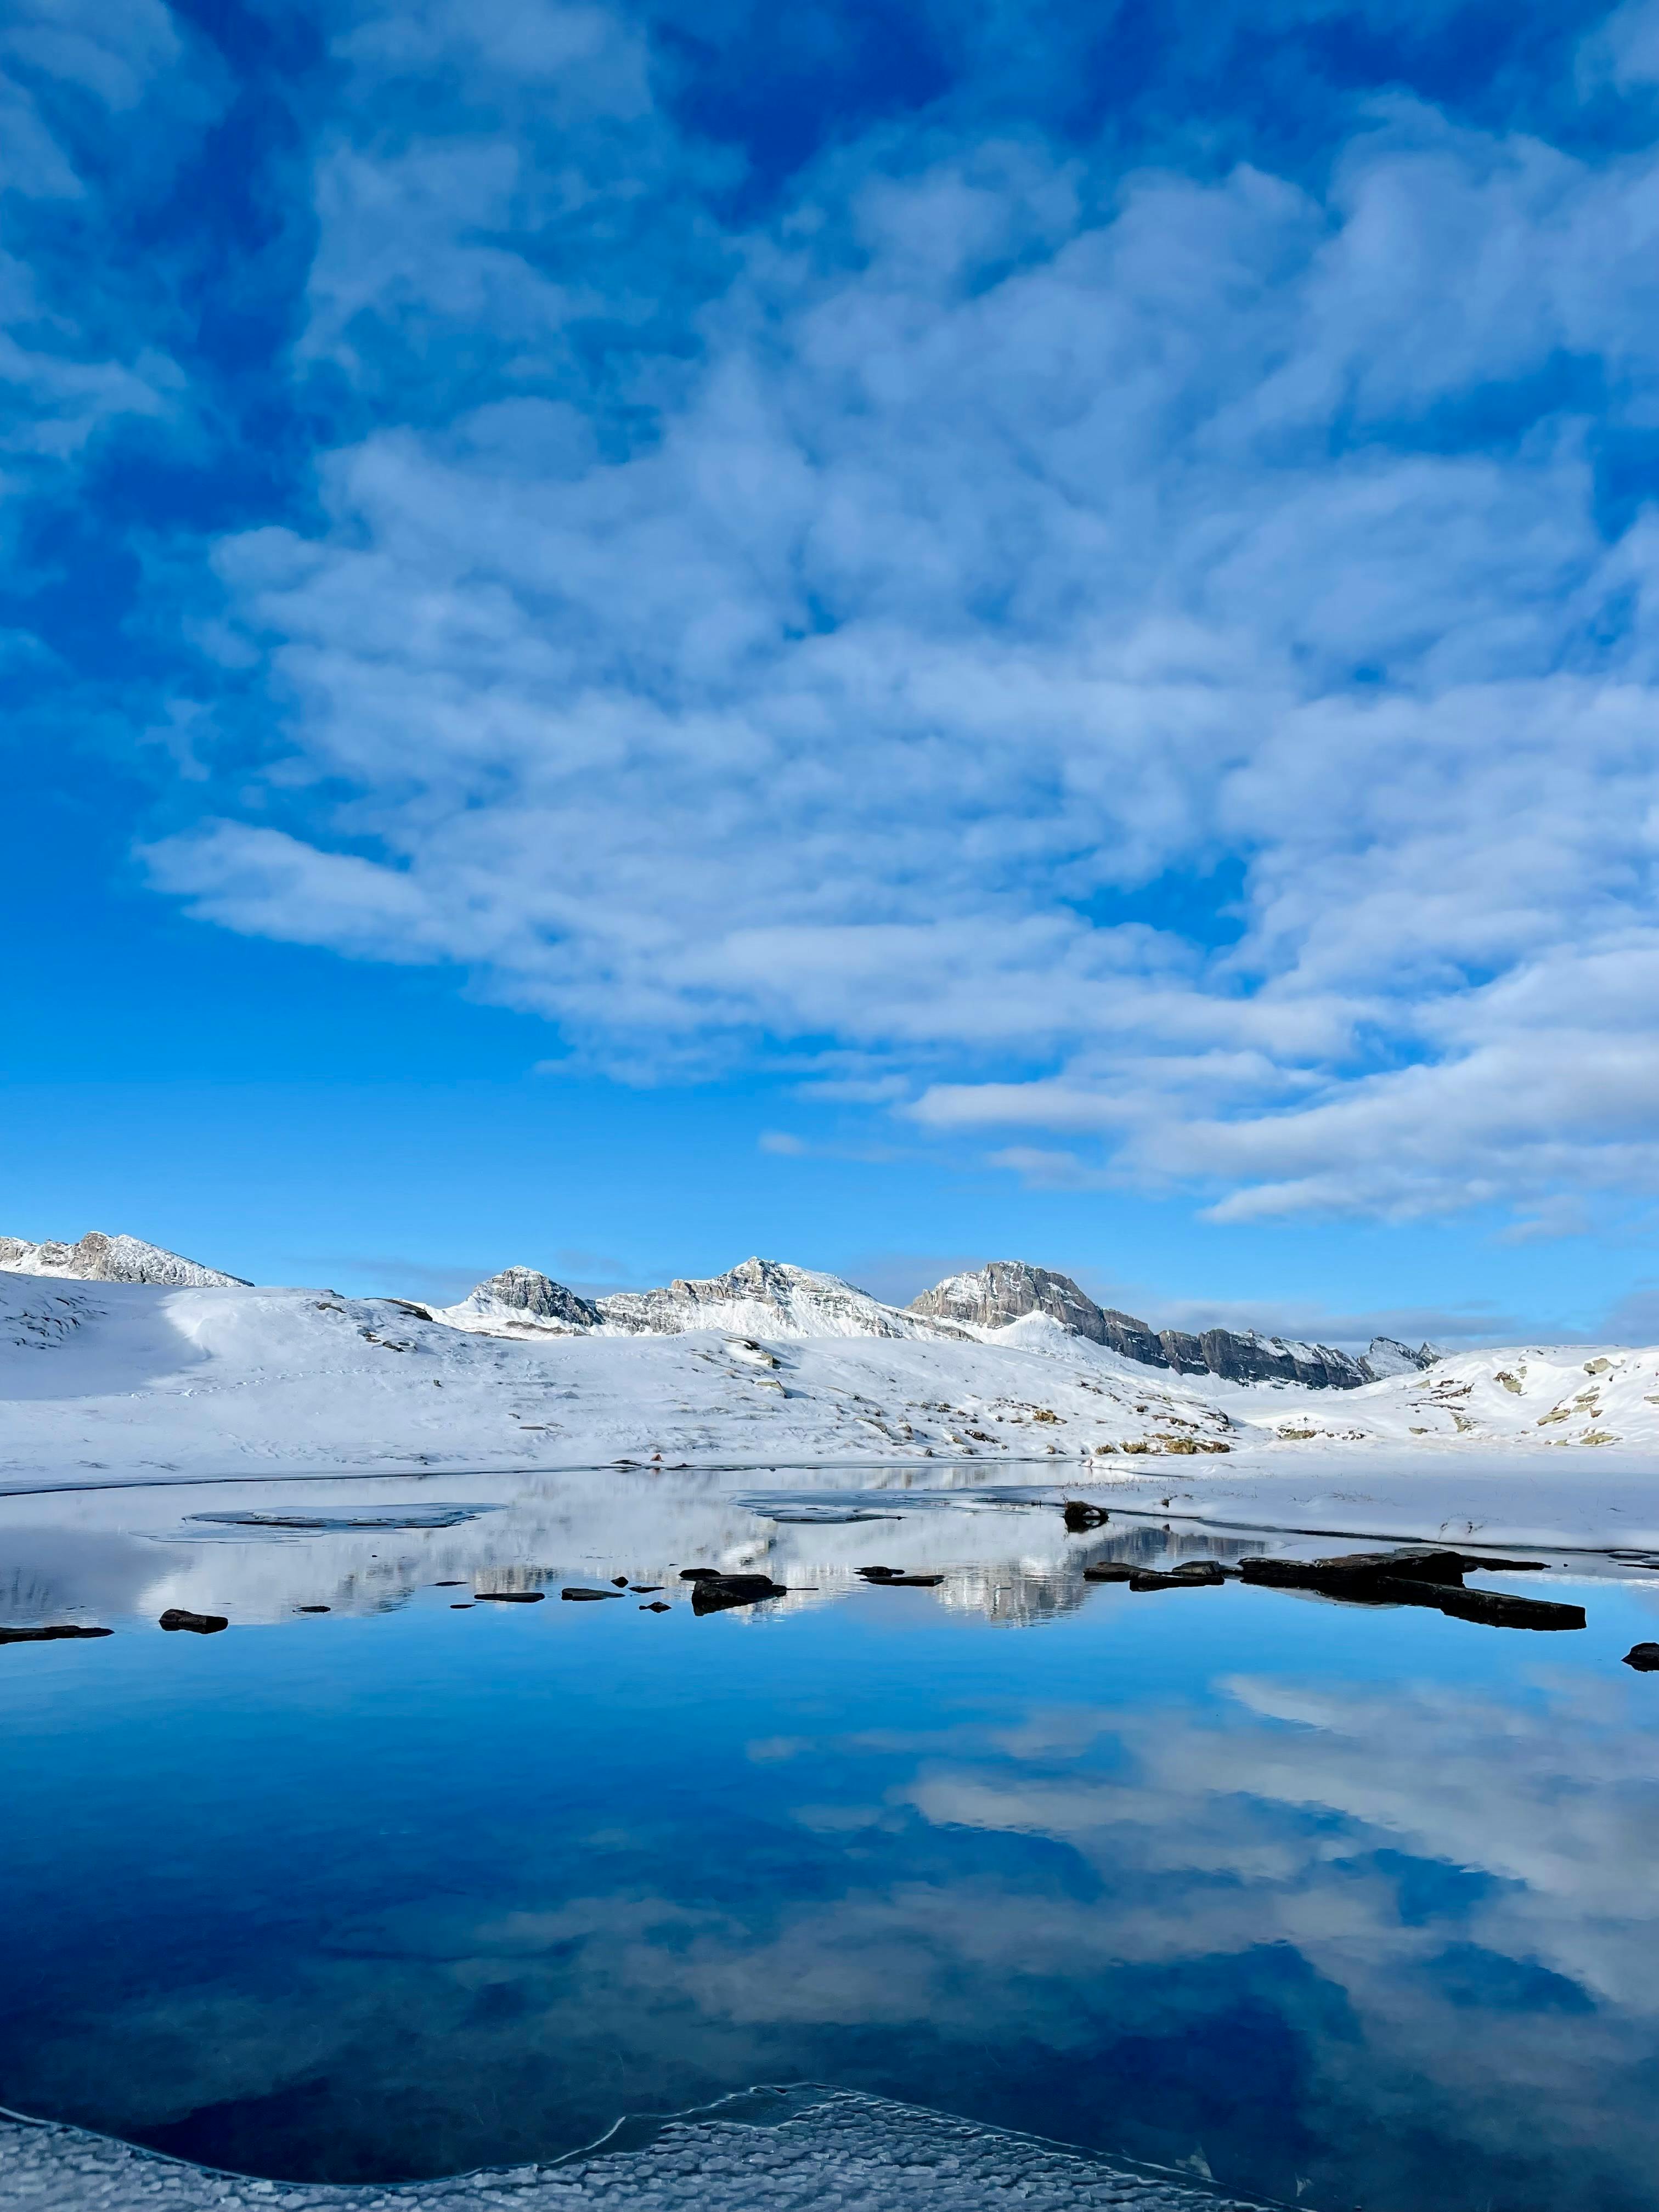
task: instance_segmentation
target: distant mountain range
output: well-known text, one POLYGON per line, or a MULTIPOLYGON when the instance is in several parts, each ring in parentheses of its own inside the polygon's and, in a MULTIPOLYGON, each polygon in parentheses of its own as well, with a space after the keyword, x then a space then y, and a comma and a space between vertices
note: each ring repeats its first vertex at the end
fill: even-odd
MULTIPOLYGON (((945 1338, 980 1341, 1036 1316, 1140 1364, 1178 1374, 1209 1374, 1242 1383, 1293 1382, 1315 1389, 1346 1389, 1430 1367, 1444 1354, 1426 1343, 1414 1350, 1390 1338, 1375 1338, 1363 1358, 1326 1346, 1248 1332, 1155 1330, 1140 1318, 1097 1304, 1069 1277, 1021 1261, 991 1261, 977 1271, 949 1277, 901 1309, 885 1304, 834 1276, 755 1257, 713 1279, 678 1279, 659 1290, 617 1292, 592 1301, 527 1266, 512 1266, 481 1283, 458 1305, 420 1313, 470 1333, 530 1335, 574 1334, 670 1335, 710 1328, 760 1337, 945 1338)), ((136 1238, 92 1231, 73 1244, 0 1238, 0 1271, 173 1288, 249 1287, 240 1279, 136 1238)))
POLYGON ((12 1237, 0 1237, 0 1271, 32 1275, 180 1288, 212 1287, 251 1287, 243 1279, 199 1264, 135 1237, 89 1231, 74 1244, 52 1242, 35 1243, 12 1237))
POLYGON ((898 1310, 832 1276, 756 1257, 714 1279, 678 1279, 660 1290, 614 1293, 591 1302, 532 1268, 514 1267, 477 1285, 467 1300, 435 1316, 461 1328, 520 1334, 544 1331, 671 1334, 714 1328, 763 1336, 949 1337, 981 1339, 1036 1315, 1144 1365, 1183 1374, 1212 1374, 1239 1382, 1294 1382, 1316 1389, 1353 1389, 1389 1376, 1425 1370, 1443 1355, 1427 1343, 1414 1350, 1390 1338, 1375 1338, 1363 1358, 1331 1346, 1224 1329, 1155 1332, 1139 1318, 1097 1305, 1070 1278, 1021 1261, 993 1261, 976 1272, 951 1277, 898 1310))

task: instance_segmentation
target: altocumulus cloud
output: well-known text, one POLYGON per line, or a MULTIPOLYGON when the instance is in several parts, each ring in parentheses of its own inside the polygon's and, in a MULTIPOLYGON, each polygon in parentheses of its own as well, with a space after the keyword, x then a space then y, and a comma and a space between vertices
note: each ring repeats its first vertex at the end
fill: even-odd
MULTIPOLYGON (((370 959, 454 963, 618 1071, 690 1075, 750 1058, 859 1076, 887 1113, 1046 1180, 1189 1186, 1221 1216, 1606 1204, 1659 1189, 1656 524, 1639 467, 1659 405, 1659 162, 1642 120, 1659 67, 1659 13, 1630 5, 1560 41, 1552 94, 1523 121, 1400 90, 1319 94, 1329 141, 1316 161, 1111 127, 1060 129, 1042 92, 994 109, 995 13, 957 42, 954 86, 882 112, 856 107, 772 189, 684 98, 684 29, 616 7, 437 0, 319 19, 304 125, 273 193, 306 209, 305 252, 278 378, 310 427, 301 490, 201 537, 181 592, 194 653, 154 714, 184 773, 144 853, 155 884, 212 922, 370 959)), ((170 361, 111 356, 47 395, 66 443, 99 408, 169 408, 170 361)), ((137 10, 101 98, 185 70, 206 114, 216 69, 137 10)), ((1022 64, 1034 87, 1064 42, 1030 32, 1022 64)), ((1282 37, 1322 11, 1278 9, 1261 27, 1282 37)))

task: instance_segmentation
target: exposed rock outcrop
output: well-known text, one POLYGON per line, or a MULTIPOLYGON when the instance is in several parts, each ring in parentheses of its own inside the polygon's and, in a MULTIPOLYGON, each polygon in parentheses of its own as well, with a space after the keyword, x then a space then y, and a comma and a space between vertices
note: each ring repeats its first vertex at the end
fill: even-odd
POLYGON ((1356 1389, 1375 1378, 1359 1361, 1332 1347, 1221 1329, 1203 1332, 1199 1340, 1208 1370, 1228 1380, 1246 1382, 1280 1381, 1298 1382, 1311 1388, 1356 1389))
POLYGON ((514 1265, 477 1285, 471 1295, 477 1299, 488 1299, 502 1307, 544 1321, 560 1321, 574 1327, 597 1327, 602 1319, 598 1307, 562 1285, 533 1269, 514 1265))
POLYGON ((250 1287, 246 1279, 207 1267, 128 1235, 112 1236, 94 1231, 87 1232, 74 1244, 54 1242, 34 1243, 12 1237, 0 1237, 0 1271, 32 1275, 175 1288, 250 1287))
POLYGON ((568 1334, 601 1327, 603 1319, 598 1307, 563 1285, 528 1267, 511 1266, 477 1285, 465 1300, 431 1316, 453 1327, 477 1333, 524 1336, 568 1334))
POLYGON ((1032 1313, 1044 1313, 1076 1334, 1097 1342, 1107 1342, 1106 1315, 1070 1278, 1022 1262, 993 1261, 976 1272, 950 1277, 912 1300, 908 1311, 977 1328, 1000 1328, 1032 1313))

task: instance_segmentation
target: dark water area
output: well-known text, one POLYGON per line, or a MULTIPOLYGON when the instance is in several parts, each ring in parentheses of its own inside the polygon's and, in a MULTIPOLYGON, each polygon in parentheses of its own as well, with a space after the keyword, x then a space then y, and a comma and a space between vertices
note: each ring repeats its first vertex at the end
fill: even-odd
MULTIPOLYGON (((566 1604, 557 1578, 661 1580, 698 1556, 684 1528, 672 1560, 617 1533, 522 1559, 516 1586, 551 1588, 545 1603, 459 1606, 508 1575, 510 1540, 446 1588, 471 1527, 317 1534, 403 1566, 368 1606, 342 1604, 336 1553, 320 1617, 283 1580, 324 1559, 303 1532, 179 1528, 146 1556, 210 1560, 233 1622, 222 1635, 161 1634, 135 1598, 109 1639, 1 1649, 0 2102, 246 2173, 344 2181, 416 2178, 556 2154, 597 2139, 622 2115, 680 2111, 756 2081, 826 2081, 1181 2168, 1236 2191, 1346 2212, 1648 2212, 1659 2204, 1659 1678, 1626 1669, 1620 1655, 1659 1632, 1659 1577, 1601 1561, 1498 1583, 1585 1605, 1586 1629, 1548 1637, 1243 1584, 1143 1594, 1079 1581, 1084 1558, 1261 1549, 1264 1540, 1105 1530, 1074 1541, 1056 1519, 943 1509, 908 1522, 902 1565, 944 1576, 937 1589, 866 1589, 847 1565, 883 1559, 883 1528, 793 1530, 787 1601, 696 1617, 676 1578, 658 1615, 641 1596, 566 1604)), ((108 1582, 112 1534, 59 1531, 53 1572, 84 1542, 108 1582)))

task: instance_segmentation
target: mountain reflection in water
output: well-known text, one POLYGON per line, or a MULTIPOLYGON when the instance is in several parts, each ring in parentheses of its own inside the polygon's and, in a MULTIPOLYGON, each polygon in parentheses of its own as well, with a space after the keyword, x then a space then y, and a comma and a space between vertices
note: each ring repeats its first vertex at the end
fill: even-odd
POLYGON ((1263 1537, 1125 1522, 1068 1534, 1054 1500, 898 1490, 847 1503, 892 1521, 779 1520, 714 1476, 380 1484, 0 1501, 0 1619, 100 1618, 114 1638, 0 1651, 9 1800, 0 1850, 9 1923, 0 2018, 0 2100, 247 2172, 349 2180, 398 2178, 546 2155, 593 2139, 621 2112, 683 2109, 757 2080, 821 2080, 1212 2174, 1229 2188, 1347 2212, 1658 2205, 1654 1953, 1659 1684, 1617 1663, 1655 1626, 1651 1576, 1603 1561, 1524 1583, 1587 1606, 1587 1630, 1546 1638, 1258 1588, 1143 1594, 1082 1580, 1091 1560, 1238 1557, 1263 1537), (772 1575, 794 1595, 696 1620, 677 1575, 695 1564, 772 1575), (671 1613, 557 1602, 558 1585, 666 1582, 671 1613), (209 1640, 163 1637, 154 1621, 170 1605, 228 1613, 233 1631, 209 1640), (873 1561, 945 1577, 938 1589, 867 1588, 854 1570, 873 1561), (477 1588, 550 1588, 550 1604, 450 1609, 477 1588), (270 1516, 257 1528, 188 1516, 249 1509, 270 1516))

